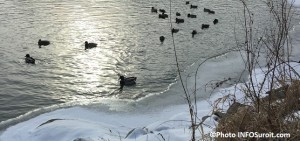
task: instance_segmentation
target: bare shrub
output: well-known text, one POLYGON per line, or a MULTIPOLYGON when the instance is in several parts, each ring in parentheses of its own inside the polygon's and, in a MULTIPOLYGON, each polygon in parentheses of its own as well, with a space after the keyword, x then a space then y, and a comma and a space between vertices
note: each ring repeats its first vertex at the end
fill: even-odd
MULTIPOLYGON (((279 133, 290 133, 292 137, 287 140, 300 140, 299 123, 299 116, 295 116, 294 113, 300 110, 300 89, 299 74, 290 65, 290 55, 292 48, 289 39, 289 32, 291 28, 290 24, 292 16, 292 5, 289 4, 287 0, 267 0, 266 4, 270 12, 271 19, 270 23, 270 27, 265 30, 265 34, 257 40, 253 33, 253 15, 245 0, 239 0, 243 3, 244 9, 244 21, 245 45, 243 49, 246 54, 246 69, 249 73, 249 83, 245 83, 245 89, 244 91, 246 98, 250 99, 252 104, 248 106, 239 108, 235 113, 228 115, 220 121, 216 130, 225 133, 252 132, 266 133, 273 132, 274 134, 279 133), (257 83, 253 69, 263 67, 264 76, 261 82, 257 83), (258 61, 260 57, 264 58, 266 65, 261 67, 258 61), (264 91, 268 87, 268 96, 265 96, 264 91)), ((216 141, 237 140, 273 140, 269 138, 217 138, 216 141)))

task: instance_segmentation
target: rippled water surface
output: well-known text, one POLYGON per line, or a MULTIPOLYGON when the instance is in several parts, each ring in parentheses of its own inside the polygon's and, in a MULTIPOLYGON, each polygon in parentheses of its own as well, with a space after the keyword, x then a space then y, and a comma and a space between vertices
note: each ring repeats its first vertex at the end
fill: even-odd
MULTIPOLYGON (((35 0, 0 0, 0 58, 0 121, 12 118, 39 107, 46 106, 78 100, 105 97, 112 97, 130 99, 136 99, 152 93, 159 93, 167 89, 170 84, 174 83, 177 76, 171 36, 169 19, 158 19, 158 15, 150 12, 151 7, 164 8, 169 12, 169 1, 150 0, 35 0), (122 93, 116 92, 118 88, 118 74, 138 77, 137 85, 133 87, 125 87, 122 93), (96 42, 99 47, 89 50, 84 50, 84 41, 96 42), (24 58, 27 53, 36 59, 36 65, 24 64, 24 58), (44 39, 52 42, 49 46, 38 48, 37 43, 38 39, 44 39), (162 34, 167 38, 162 45, 158 39, 162 34)), ((172 11, 171 16, 174 27, 181 30, 174 37, 181 69, 184 70, 195 61, 233 48, 241 40, 234 35, 240 35, 241 15, 241 4, 237 1, 228 0, 220 1, 191 1, 192 4, 198 5, 199 9, 191 9, 182 1, 178 0, 172 2, 172 11), (185 18, 185 23, 178 25, 174 23, 175 12, 181 12, 181 18, 185 18), (211 15, 203 12, 204 7, 214 9, 217 14, 211 15), (189 13, 196 14, 197 19, 189 19, 185 16, 189 13), (203 23, 212 25, 206 30, 200 30, 203 23), (190 32, 195 29, 199 32, 193 39, 190 32), (213 26, 212 22, 215 18, 219 19, 219 24, 213 26)), ((263 14, 259 11, 264 8, 258 2, 254 2, 253 6, 258 9, 256 18, 263 23, 263 14)))

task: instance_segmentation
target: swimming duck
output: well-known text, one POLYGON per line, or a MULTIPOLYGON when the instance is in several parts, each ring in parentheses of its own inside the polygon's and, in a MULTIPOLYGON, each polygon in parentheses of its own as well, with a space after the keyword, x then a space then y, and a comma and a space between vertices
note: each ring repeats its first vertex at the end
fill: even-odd
POLYGON ((171 34, 176 33, 180 30, 178 29, 172 28, 171 32, 173 33, 171 34))
POLYGON ((210 25, 208 24, 202 24, 202 25, 201 29, 205 29, 209 28, 210 25))
POLYGON ((192 32, 192 39, 196 33, 197 35, 197 31, 195 30, 194 30, 192 32))
POLYGON ((159 13, 159 18, 166 19, 164 18, 168 18, 168 15, 164 13, 160 14, 159 13))
POLYGON ((163 43, 165 39, 165 37, 164 36, 160 36, 160 40, 162 44, 163 43))
POLYGON ((214 19, 213 23, 216 24, 218 23, 218 19, 214 19))
POLYGON ((197 16, 193 14, 188 14, 187 17, 192 18, 196 18, 197 16))
POLYGON ((191 3, 190 8, 191 9, 197 9, 198 6, 196 5, 192 5, 191 3))
POLYGON ((39 48, 41 48, 41 46, 46 46, 50 44, 50 41, 44 40, 39 39, 38 44, 39 48))
POLYGON ((151 8, 151 12, 156 13, 157 13, 157 9, 153 7, 151 8))
POLYGON ((179 24, 180 23, 184 23, 184 19, 176 18, 175 19, 175 23, 179 24))
POLYGON ((29 64, 35 64, 35 59, 29 56, 31 55, 27 54, 26 54, 25 58, 25 62, 29 64))
POLYGON ((90 49, 98 46, 97 45, 96 43, 88 43, 86 40, 85 42, 85 51, 86 49, 90 49))
POLYGON ((121 76, 119 77, 120 81, 120 89, 123 89, 124 86, 129 86, 137 84, 136 83, 136 81, 137 77, 129 77, 125 78, 124 76, 121 76))
POLYGON ((160 9, 158 10, 162 13, 166 13, 166 10, 162 9, 160 9))

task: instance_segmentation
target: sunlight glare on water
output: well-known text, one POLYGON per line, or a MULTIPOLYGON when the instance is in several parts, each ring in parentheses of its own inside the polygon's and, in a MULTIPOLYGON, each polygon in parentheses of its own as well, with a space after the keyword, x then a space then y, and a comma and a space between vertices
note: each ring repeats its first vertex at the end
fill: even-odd
MULTIPOLYGON (((97 98, 137 99, 155 93, 160 93, 168 89, 169 85, 175 82, 177 75, 169 19, 158 19, 157 13, 151 13, 151 7, 169 9, 169 1, 149 0, 142 1, 136 0, 77 0, 73 1, 63 0, 45 0, 15 1, 0 0, 0 18, 1 22, 0 31, 0 55, 4 58, 0 60, 0 116, 0 121, 6 120, 40 107, 75 101, 84 101, 97 98), (120 75, 137 77, 137 85, 132 87, 125 87, 122 93, 118 92, 119 84, 118 79, 120 75), (27 53, 36 59, 36 65, 24 64, 24 57, 27 53), (97 43, 98 47, 84 51, 84 41, 97 43), (37 43, 39 39, 51 41, 49 46, 38 48, 37 43), (163 35, 167 38, 162 45, 158 38, 163 35)), ((194 4, 200 7, 196 9, 191 9, 182 0, 173 1, 172 14, 172 23, 178 10, 186 21, 183 25, 173 23, 173 27, 181 30, 174 37, 180 65, 180 69, 184 71, 189 65, 198 60, 236 47, 241 37, 234 38, 239 35, 240 27, 235 25, 239 15, 237 11, 241 10, 241 4, 231 0, 217 1, 195 1, 194 4), (214 9, 217 14, 210 15, 202 11, 204 7, 214 9), (189 12, 197 15, 197 19, 189 19, 185 17, 189 12), (211 24, 208 30, 201 30, 201 23, 211 24), (191 36, 191 32, 195 28, 199 33, 193 39, 191 36), (215 26, 211 23, 216 17, 221 22, 215 26)), ((260 21, 266 16, 260 13, 256 18, 260 21)), ((260 3, 252 2, 256 6, 260 6, 260 3)))

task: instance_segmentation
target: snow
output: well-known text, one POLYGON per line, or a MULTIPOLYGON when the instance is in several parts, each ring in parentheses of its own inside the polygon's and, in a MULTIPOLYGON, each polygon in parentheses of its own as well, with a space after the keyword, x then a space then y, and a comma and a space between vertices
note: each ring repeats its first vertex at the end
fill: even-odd
POLYGON ((189 138, 188 120, 186 116, 186 105, 170 107, 156 113, 149 115, 147 113, 137 114, 124 114, 99 112, 80 107, 75 107, 59 110, 41 115, 28 121, 21 123, 7 129, 0 137, 1 141, 19 141, 23 140, 40 141, 72 141, 79 138, 91 141, 95 141, 103 139, 108 140, 114 140, 119 141, 120 139, 128 141, 135 140, 162 140, 161 137, 176 141, 176 140, 180 141, 189 138), (41 125, 51 119, 57 119, 61 119, 41 125), (128 135, 127 135, 131 129, 134 130, 128 135), (184 129, 187 132, 183 133, 184 129), (154 118, 153 115, 157 115, 154 118))

